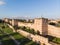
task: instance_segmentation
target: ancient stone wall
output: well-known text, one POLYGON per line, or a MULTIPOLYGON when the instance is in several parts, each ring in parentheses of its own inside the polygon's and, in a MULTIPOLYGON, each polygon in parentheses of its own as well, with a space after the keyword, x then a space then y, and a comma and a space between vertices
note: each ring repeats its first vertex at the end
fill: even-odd
POLYGON ((4 21, 7 22, 10 20, 8 18, 4 18, 4 21))
MULTIPOLYGON (((23 23, 18 21, 18 22, 14 20, 12 20, 12 25, 15 26, 13 25, 24 26, 29 27, 34 29, 37 33, 38 30, 40 34, 49 35, 60 38, 60 28, 54 27, 56 26, 49 25, 47 19, 43 19, 45 18, 41 19, 43 18, 39 19, 35 19, 34 22, 35 23, 23 23)), ((4 20, 7 21, 9 19, 4 20)))
POLYGON ((19 26, 26 26, 27 27, 33 28, 35 31, 39 31, 41 34, 43 30, 44 34, 47 33, 46 35, 49 35, 60 38, 60 28, 53 26, 46 23, 45 23, 45 25, 44 25, 44 22, 39 22, 39 21, 36 21, 35 23, 32 24, 32 23, 21 23, 20 22, 18 23, 19 26), (44 26, 41 25, 44 25, 44 26), (41 28, 44 27, 44 28, 41 28), (41 29, 43 29, 41 30, 41 29), (44 30, 44 29, 46 29, 44 30), (43 24, 42 23, 43 23, 43 24), (46 26, 47 25, 47 26, 46 26))
POLYGON ((18 21, 17 21, 14 19, 12 19, 12 26, 18 26, 18 21))
POLYGON ((50 25, 48 25, 48 35, 49 35, 60 38, 60 28, 50 25))
POLYGON ((46 45, 52 45, 48 43, 48 39, 44 37, 38 35, 34 35, 25 31, 21 30, 17 30, 17 32, 26 37, 38 43, 42 43, 46 45))
MULTIPOLYGON (((43 37, 38 35, 34 35, 25 31, 21 30, 18 30, 16 31, 25 37, 28 38, 33 41, 38 43, 48 45, 53 45, 49 43, 48 38, 43 37)), ((14 33, 15 32, 14 28, 10 25, 8 23, 8 25, 12 30, 13 28, 14 33)))
POLYGON ((39 19, 35 19, 34 22, 35 23, 26 23, 18 22, 18 26, 24 26, 32 28, 37 32, 38 31, 41 33, 39 34, 46 35, 48 34, 48 20, 43 18, 39 19))

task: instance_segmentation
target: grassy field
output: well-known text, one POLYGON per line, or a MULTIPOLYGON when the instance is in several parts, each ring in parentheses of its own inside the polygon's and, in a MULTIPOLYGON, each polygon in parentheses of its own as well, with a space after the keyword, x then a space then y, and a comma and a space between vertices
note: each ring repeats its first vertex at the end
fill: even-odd
POLYGON ((33 42, 34 41, 27 39, 29 38, 26 38, 18 33, 15 33, 11 35, 15 38, 15 39, 21 43, 21 45, 39 45, 37 43, 33 42))
MULTIPOLYGON (((8 33, 8 34, 13 36, 19 43, 20 41, 20 45, 38 45, 38 44, 28 39, 16 32, 14 33, 11 28, 8 27, 8 25, 1 23, 0 24, 0 29, 2 29, 2 31, 8 33)), ((13 40, 9 38, 9 36, 4 34, 0 32, 0 35, 1 41, 3 44, 4 45, 16 45, 13 40)))
POLYGON ((60 44, 60 38, 54 38, 52 41, 56 43, 60 44))
POLYGON ((9 38, 9 36, 2 33, 1 32, 0 30, 0 39, 2 43, 2 45, 15 45, 15 44, 13 40, 9 38))
POLYGON ((7 24, 0 23, 0 27, 2 30, 3 31, 7 33, 13 33, 13 30, 10 28, 9 27, 7 24))

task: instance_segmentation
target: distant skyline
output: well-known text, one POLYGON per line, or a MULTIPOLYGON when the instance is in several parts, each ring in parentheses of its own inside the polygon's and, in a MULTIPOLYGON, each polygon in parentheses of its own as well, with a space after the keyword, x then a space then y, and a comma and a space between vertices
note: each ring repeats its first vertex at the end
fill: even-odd
POLYGON ((0 0, 0 18, 7 17, 33 17, 31 18, 38 17, 42 17, 40 16, 47 18, 60 18, 60 0, 0 0))

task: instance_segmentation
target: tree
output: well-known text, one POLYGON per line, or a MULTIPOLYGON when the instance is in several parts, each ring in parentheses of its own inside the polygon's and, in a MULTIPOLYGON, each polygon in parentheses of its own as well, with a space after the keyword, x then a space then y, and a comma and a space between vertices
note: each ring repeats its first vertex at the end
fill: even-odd
POLYGON ((37 31, 37 34, 40 35, 40 33, 41 32, 37 31))
POLYGON ((48 24, 56 26, 56 23, 51 22, 48 24))

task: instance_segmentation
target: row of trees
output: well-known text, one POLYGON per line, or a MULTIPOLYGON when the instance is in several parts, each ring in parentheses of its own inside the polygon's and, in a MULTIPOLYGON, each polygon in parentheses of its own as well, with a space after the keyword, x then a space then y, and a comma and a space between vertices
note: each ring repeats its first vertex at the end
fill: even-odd
POLYGON ((21 29, 30 33, 35 34, 37 33, 34 31, 35 30, 28 27, 22 26, 19 27, 15 26, 14 27, 15 30, 20 29, 21 29))
POLYGON ((40 32, 38 30, 37 32, 33 29, 28 27, 22 26, 18 27, 16 24, 15 26, 13 26, 16 32, 18 28, 19 29, 26 31, 35 35, 35 34, 40 35, 40 32))

